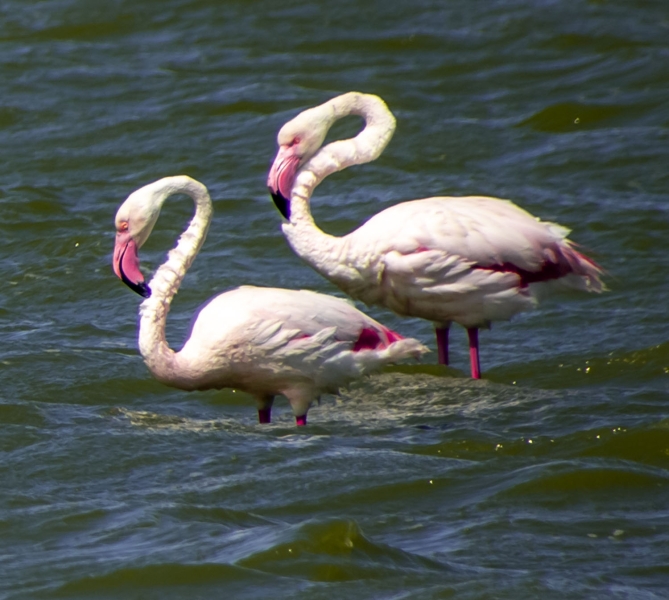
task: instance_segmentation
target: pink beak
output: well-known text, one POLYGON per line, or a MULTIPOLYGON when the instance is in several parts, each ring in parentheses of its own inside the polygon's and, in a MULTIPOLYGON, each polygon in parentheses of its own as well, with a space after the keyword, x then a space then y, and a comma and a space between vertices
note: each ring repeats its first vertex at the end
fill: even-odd
POLYGON ((125 232, 117 232, 113 256, 113 269, 116 275, 134 291, 144 297, 149 297, 151 292, 149 287, 144 282, 144 277, 140 271, 137 244, 127 231, 125 232))
POLYGON ((290 219, 290 198, 293 184, 299 165, 301 159, 296 153, 293 146, 282 145, 280 148, 270 170, 267 181, 268 188, 277 207, 284 217, 290 219))

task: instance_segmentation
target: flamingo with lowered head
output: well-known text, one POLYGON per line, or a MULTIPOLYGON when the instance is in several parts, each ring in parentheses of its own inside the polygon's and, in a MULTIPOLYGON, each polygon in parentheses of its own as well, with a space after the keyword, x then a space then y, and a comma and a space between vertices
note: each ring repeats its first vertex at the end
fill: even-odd
POLYGON ((189 337, 179 352, 169 349, 165 336, 165 325, 171 302, 192 262, 203 244, 212 215, 212 204, 205 185, 185 176, 163 178, 132 193, 119 208, 115 219, 116 235, 113 262, 115 274, 132 289, 146 298, 140 306, 139 349, 151 373, 162 383, 184 390, 235 388, 255 395, 260 423, 269 423, 274 395, 283 394, 289 401, 298 425, 305 425, 308 408, 323 393, 336 391, 351 380, 383 366, 410 357, 416 358, 428 350, 416 340, 400 336, 359 311, 345 300, 308 291, 243 286, 216 296, 202 307, 194 320, 189 337), (173 194, 187 194, 195 202, 195 215, 175 246, 147 286, 139 267, 138 251, 150 235, 165 200, 173 194))
POLYGON ((603 291, 602 270, 596 263, 574 249, 566 228, 550 222, 543 222, 507 200, 481 196, 459 197, 435 197, 399 203, 378 213, 354 231, 342 237, 329 236, 316 226, 308 205, 314 189, 327 176, 346 167, 372 161, 381 154, 395 131, 395 119, 384 102, 377 96, 350 91, 318 106, 304 111, 282 126, 278 134, 279 149, 269 173, 267 182, 275 204, 287 221, 282 224, 283 233, 296 254, 346 293, 370 305, 383 305, 400 315, 420 317, 435 322, 439 362, 448 365, 448 330, 453 321, 468 330, 472 378, 480 378, 478 330, 496 320, 507 320, 517 313, 535 308, 541 289, 560 287, 595 292, 603 291), (321 145, 334 122, 349 115, 361 115, 366 125, 356 137, 321 145))

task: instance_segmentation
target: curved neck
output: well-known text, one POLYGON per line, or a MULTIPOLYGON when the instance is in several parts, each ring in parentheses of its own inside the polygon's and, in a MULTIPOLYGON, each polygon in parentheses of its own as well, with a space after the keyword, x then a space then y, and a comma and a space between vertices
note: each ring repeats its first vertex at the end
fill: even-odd
POLYGON ((300 169, 295 179, 291 194, 291 211, 294 205, 309 200, 315 188, 327 176, 350 166, 371 162, 380 156, 392 137, 396 124, 394 117, 384 102, 377 96, 355 92, 351 92, 335 98, 314 109, 314 121, 327 132, 337 120, 350 115, 360 115, 365 121, 365 126, 361 132, 353 138, 333 142, 319 149, 300 169))
POLYGON ((171 178, 172 184, 165 191, 160 204, 173 194, 182 193, 191 197, 195 204, 195 213, 187 228, 180 237, 175 248, 169 252, 167 260, 158 268, 149 285, 153 294, 140 305, 139 349, 149 369, 159 381, 180 387, 188 382, 189 376, 186 366, 180 363, 179 354, 170 349, 166 341, 165 330, 167 316, 173 298, 206 237, 213 210, 211 200, 205 186, 186 176, 171 178))
POLYGON ((332 142, 321 148, 300 168, 292 187, 290 207, 290 222, 283 226, 284 233, 288 236, 292 246, 300 256, 327 276, 329 271, 342 268, 337 258, 346 252, 342 239, 326 234, 317 227, 310 210, 309 202, 315 188, 329 175, 350 166, 370 162, 379 157, 389 142, 395 130, 395 119, 385 103, 377 96, 355 92, 351 92, 335 98, 313 109, 314 124, 325 129, 323 137, 336 121, 350 115, 362 116, 366 126, 353 138, 332 142), (320 259, 316 260, 314 248, 319 248, 320 259))

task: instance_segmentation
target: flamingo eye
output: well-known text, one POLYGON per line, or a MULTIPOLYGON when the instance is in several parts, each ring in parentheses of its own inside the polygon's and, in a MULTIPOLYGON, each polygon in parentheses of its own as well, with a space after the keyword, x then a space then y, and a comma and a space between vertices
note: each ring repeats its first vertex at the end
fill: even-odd
POLYGON ((127 221, 124 221, 120 223, 119 227, 119 231, 127 231, 129 226, 127 221))
POLYGON ((295 137, 291 143, 290 145, 292 146, 296 145, 300 143, 301 139, 300 137, 295 137))

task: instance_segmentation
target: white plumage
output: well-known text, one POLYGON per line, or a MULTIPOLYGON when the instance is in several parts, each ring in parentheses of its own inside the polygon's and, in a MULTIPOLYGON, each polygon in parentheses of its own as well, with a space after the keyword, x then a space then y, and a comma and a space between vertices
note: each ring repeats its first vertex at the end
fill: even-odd
POLYGON ((197 314, 187 341, 178 353, 170 349, 165 339, 165 323, 170 304, 186 272, 204 241, 212 212, 211 201, 205 187, 189 177, 166 177, 132 193, 119 209, 116 218, 116 240, 113 263, 116 274, 133 289, 147 298, 140 307, 139 349, 150 371, 160 382, 185 390, 236 388, 254 395, 257 402, 260 422, 269 422, 274 395, 281 394, 288 398, 299 425, 305 425, 308 407, 322 392, 334 392, 347 383, 386 364, 421 355, 427 349, 415 340, 403 338, 362 313, 345 300, 307 291, 243 286, 214 297, 197 314), (194 198, 196 212, 189 226, 147 286, 139 269, 138 250, 150 234, 165 199, 174 193, 184 193, 194 198))
POLYGON ((349 166, 373 160, 380 155, 394 132, 395 120, 383 101, 376 96, 351 92, 303 112, 283 126, 278 135, 279 150, 268 176, 268 185, 278 208, 287 219, 281 227, 293 250, 311 266, 351 296, 370 305, 383 305, 401 315, 420 317, 435 322, 440 362, 448 364, 448 329, 452 321, 466 327, 469 332, 472 376, 479 377, 478 329, 495 320, 508 320, 516 313, 534 308, 543 288, 567 287, 596 292, 602 291, 601 270, 595 263, 575 250, 565 227, 537 219, 508 200, 486 197, 437 197, 401 203, 379 213, 348 235, 339 238, 325 234, 316 226, 310 213, 309 202, 314 189, 328 175, 349 166), (365 127, 354 139, 336 141, 321 148, 326 133, 335 121, 349 114, 361 115, 365 120, 365 127))

